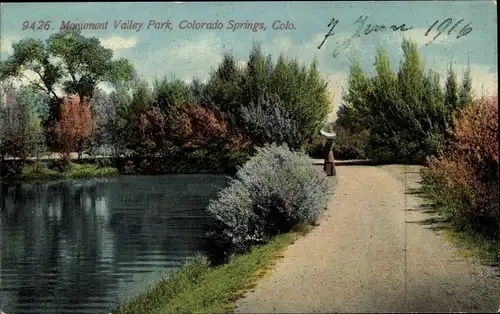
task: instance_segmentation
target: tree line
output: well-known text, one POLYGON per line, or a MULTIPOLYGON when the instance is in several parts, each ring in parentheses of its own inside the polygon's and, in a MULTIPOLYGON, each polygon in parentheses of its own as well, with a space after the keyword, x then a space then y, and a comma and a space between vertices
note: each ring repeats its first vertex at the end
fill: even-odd
POLYGON ((123 155, 140 157, 143 161, 151 157, 194 155, 212 156, 211 162, 228 162, 227 158, 249 154, 254 148, 268 142, 287 143, 290 148, 299 149, 322 127, 331 107, 331 101, 326 82, 319 73, 316 59, 308 67, 295 60, 289 60, 281 55, 275 60, 263 54, 259 46, 255 44, 250 52, 245 67, 241 67, 233 55, 225 54, 206 82, 196 79, 190 83, 175 79, 156 79, 151 85, 139 78, 131 62, 125 59, 113 60, 113 50, 104 48, 98 39, 85 37, 77 30, 66 30, 51 36, 45 42, 33 39, 24 39, 13 45, 13 54, 0 64, 0 79, 3 85, 4 95, 2 101, 7 100, 0 110, 2 127, 0 158, 10 156, 25 159, 46 151, 59 152, 66 156, 71 152, 92 153, 105 146, 113 156, 123 155), (37 76, 29 85, 17 88, 10 84, 12 78, 22 78, 26 70, 31 70, 37 76), (113 93, 105 93, 96 86, 104 82, 114 87, 113 93))
POLYGON ((441 86, 440 75, 431 69, 426 72, 421 61, 416 44, 405 39, 402 44, 403 57, 396 72, 392 70, 386 50, 382 48, 378 49, 375 59, 375 74, 370 76, 363 72, 357 59, 352 62, 346 88, 342 97, 343 103, 337 113, 337 118, 333 127, 338 135, 335 148, 338 156, 350 158, 368 158, 383 161, 405 160, 415 162, 423 162, 427 156, 435 155, 444 148, 449 140, 453 116, 472 103, 473 97, 470 69, 465 70, 461 84, 457 82, 457 75, 450 64, 443 89, 441 86))

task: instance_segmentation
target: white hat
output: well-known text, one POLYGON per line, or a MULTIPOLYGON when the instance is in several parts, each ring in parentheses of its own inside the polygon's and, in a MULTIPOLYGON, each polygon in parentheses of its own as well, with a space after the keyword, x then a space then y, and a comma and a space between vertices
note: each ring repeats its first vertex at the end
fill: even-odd
POLYGON ((330 139, 335 137, 336 135, 336 133, 335 132, 331 133, 326 132, 322 130, 320 131, 321 135, 322 135, 330 139))

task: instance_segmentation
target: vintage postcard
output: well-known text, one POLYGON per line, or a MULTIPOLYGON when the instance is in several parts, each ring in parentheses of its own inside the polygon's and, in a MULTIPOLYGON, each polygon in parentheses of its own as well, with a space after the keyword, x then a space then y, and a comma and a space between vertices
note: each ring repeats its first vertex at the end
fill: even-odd
POLYGON ((500 245, 497 33, 496 0, 457 1, 93 2, 30 3, 8 2, 0 4, 0 314, 46 313, 55 314, 193 313, 500 312, 500 245))

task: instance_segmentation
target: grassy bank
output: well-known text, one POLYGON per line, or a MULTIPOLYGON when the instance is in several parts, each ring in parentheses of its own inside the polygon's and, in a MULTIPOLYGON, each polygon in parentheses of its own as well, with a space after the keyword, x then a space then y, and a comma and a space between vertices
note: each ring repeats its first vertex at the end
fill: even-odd
POLYGON ((55 169, 50 169, 46 164, 42 163, 36 169, 34 164, 25 166, 22 170, 22 175, 20 181, 25 182, 32 182, 54 180, 59 179, 80 178, 95 177, 112 176, 118 174, 117 168, 111 167, 103 167, 96 164, 85 164, 71 163, 69 168, 63 171, 59 171, 55 169))
POLYGON ((310 231, 312 227, 308 226, 300 228, 293 232, 279 235, 267 244, 253 248, 250 253, 233 257, 229 263, 221 266, 213 267, 204 259, 188 264, 168 278, 159 282, 151 287, 143 294, 123 304, 111 312, 114 314, 138 313, 229 313, 233 311, 235 301, 242 296, 244 291, 250 289, 256 284, 257 280, 265 275, 267 270, 282 256, 282 250, 292 243, 300 236, 310 231))
POLYGON ((452 213, 459 211, 458 205, 451 201, 444 200, 436 191, 437 187, 424 182, 420 190, 424 197, 431 200, 434 204, 433 209, 442 219, 432 221, 439 223, 439 227, 434 227, 444 232, 446 240, 455 244, 460 249, 460 253, 465 257, 477 257, 483 264, 500 267, 500 238, 482 233, 459 225, 454 221, 452 213))

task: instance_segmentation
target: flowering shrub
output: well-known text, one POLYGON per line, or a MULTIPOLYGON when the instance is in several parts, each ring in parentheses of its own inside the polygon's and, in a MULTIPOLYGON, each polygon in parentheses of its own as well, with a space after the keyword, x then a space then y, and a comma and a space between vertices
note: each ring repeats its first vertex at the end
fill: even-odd
POLYGON ((468 227, 489 234, 499 233, 500 227, 500 219, 498 195, 498 170, 499 164, 498 141, 498 101, 496 96, 492 98, 479 100, 455 117, 451 144, 449 149, 438 157, 427 158, 428 169, 424 171, 423 178, 428 190, 438 199, 447 204, 452 218, 462 227, 468 227))
POLYGON ((227 188, 220 192, 217 200, 212 201, 207 208, 208 212, 215 218, 216 226, 215 231, 210 234, 228 251, 244 252, 253 245, 267 242, 274 235, 289 231, 295 226, 303 224, 310 224, 316 222, 325 207, 329 186, 329 182, 325 174, 311 163, 309 157, 302 153, 290 151, 287 146, 278 146, 274 144, 267 145, 263 148, 259 148, 257 154, 238 170, 236 177, 227 188))

